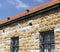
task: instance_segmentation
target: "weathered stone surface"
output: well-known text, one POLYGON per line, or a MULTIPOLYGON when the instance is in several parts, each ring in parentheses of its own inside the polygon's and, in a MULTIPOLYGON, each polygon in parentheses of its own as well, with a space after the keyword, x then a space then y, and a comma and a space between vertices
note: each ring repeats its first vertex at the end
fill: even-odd
MULTIPOLYGON (((42 13, 42 15, 38 15, 34 17, 28 18, 19 22, 20 23, 16 22, 16 24, 13 24, 9 26, 4 28, 1 30, 0 31, 0 44, 4 44, 0 46, 1 51, 8 52, 10 52, 11 42, 11 37, 15 37, 19 36, 19 52, 30 52, 30 50, 40 50, 40 40, 39 42, 40 38, 40 33, 38 32, 50 30, 57 28, 56 29, 58 28, 57 25, 58 24, 60 24, 60 7, 55 9, 42 13), (5 33, 8 31, 12 31, 20 28, 21 29, 22 27, 22 29, 29 26, 29 21, 31 20, 33 21, 31 21, 33 25, 39 24, 40 25, 36 27, 38 28, 33 29, 34 27, 29 30, 28 29, 27 27, 28 32, 27 30, 25 33, 24 29, 22 32, 19 32, 15 31, 15 32, 8 35, 6 33, 6 36, 3 34, 2 36, 2 33, 5 33), (5 32, 2 31, 5 30, 5 32)), ((55 45, 60 46, 60 32, 53 31, 55 32, 55 45)), ((56 48, 56 51, 58 52, 58 48, 56 48)), ((60 29, 59 29, 59 30, 60 30, 60 29)))

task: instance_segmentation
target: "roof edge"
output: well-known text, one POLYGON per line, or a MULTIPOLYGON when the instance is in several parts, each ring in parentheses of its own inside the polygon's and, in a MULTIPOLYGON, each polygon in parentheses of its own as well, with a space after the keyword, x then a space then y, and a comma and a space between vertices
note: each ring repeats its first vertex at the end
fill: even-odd
POLYGON ((28 11, 30 12, 25 12, 20 14, 16 16, 14 16, 8 20, 4 20, 0 22, 0 26, 1 25, 14 20, 18 18, 21 18, 22 17, 33 13, 43 9, 54 5, 58 3, 60 3, 60 0, 54 0, 52 1, 47 3, 37 7, 30 10, 28 11))

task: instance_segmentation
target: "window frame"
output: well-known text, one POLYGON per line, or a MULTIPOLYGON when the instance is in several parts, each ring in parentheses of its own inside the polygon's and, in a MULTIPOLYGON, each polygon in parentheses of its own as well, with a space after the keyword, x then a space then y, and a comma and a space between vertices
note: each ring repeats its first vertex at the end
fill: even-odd
POLYGON ((19 37, 12 37, 11 40, 11 44, 10 48, 11 50, 10 51, 12 52, 16 52, 14 51, 18 52, 19 48, 19 37), (17 42, 17 43, 16 44, 16 42, 17 42), (17 50, 16 51, 16 49, 17 49, 17 50))
MULTIPOLYGON (((54 50, 55 49, 55 43, 54 43, 54 30, 49 30, 49 31, 40 32, 40 34, 43 40, 41 41, 41 44, 43 46, 43 48, 41 48, 43 52, 44 52, 44 49, 46 52, 47 50, 51 50, 47 52, 52 52, 52 50, 54 50), (43 39, 47 37, 47 38, 49 38, 49 37, 47 37, 48 34, 50 36, 50 41, 45 41, 45 39, 43 39), (50 48, 48 48, 48 46, 44 48, 45 45, 49 45, 50 48), (51 38, 53 37, 53 42, 51 38), (53 47, 52 46, 53 45, 53 47), (46 37, 45 36, 46 36, 46 37), (46 50, 45 49, 46 49, 46 50)), ((47 40, 48 40, 48 39, 47 40)))

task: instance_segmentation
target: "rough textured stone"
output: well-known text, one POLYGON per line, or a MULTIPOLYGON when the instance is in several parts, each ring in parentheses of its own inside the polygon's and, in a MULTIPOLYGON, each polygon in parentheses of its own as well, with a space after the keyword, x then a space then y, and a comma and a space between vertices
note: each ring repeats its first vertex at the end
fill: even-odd
MULTIPOLYGON (((40 48, 40 41, 39 43, 40 37, 40 33, 39 32, 43 31, 52 30, 56 28, 57 27, 58 29, 57 24, 59 24, 60 22, 60 6, 59 8, 53 9, 49 11, 42 13, 42 15, 40 15, 40 14, 34 17, 28 18, 19 22, 19 24, 17 21, 15 25, 15 23, 9 26, 4 28, 1 30, 0 31, 0 44, 4 44, 0 46, 0 49, 4 49, 5 51, 3 52, 10 52, 11 41, 11 37, 15 37, 19 36, 19 52, 30 52, 30 50, 39 50, 40 48), (23 28, 29 26, 29 21, 32 20, 32 24, 34 25, 39 24, 39 28, 34 29, 30 29, 30 30, 26 32, 22 31, 24 32, 20 32, 14 31, 16 32, 5 36, 3 35, 5 37, 2 37, 2 33, 4 33, 3 30, 5 30, 5 32, 10 31, 12 31, 19 28, 23 28)), ((55 35, 55 45, 60 46, 60 32, 56 32, 54 33, 55 35)), ((58 52, 58 48, 54 49, 57 51, 55 52, 58 52)), ((59 28, 59 30, 60 30, 60 29, 59 28)))

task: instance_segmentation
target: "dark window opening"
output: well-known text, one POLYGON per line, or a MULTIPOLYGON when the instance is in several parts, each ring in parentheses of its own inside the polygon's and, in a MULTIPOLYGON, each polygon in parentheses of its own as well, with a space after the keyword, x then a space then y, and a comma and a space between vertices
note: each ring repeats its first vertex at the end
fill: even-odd
POLYGON ((32 26, 32 22, 28 24, 30 25, 31 26, 32 26))
POLYGON ((53 30, 50 31, 40 32, 41 36, 40 43, 41 41, 41 51, 44 52, 54 52, 55 47, 55 43, 54 32, 53 30))
POLYGON ((2 31, 5 32, 5 30, 2 31))
POLYGON ((11 38, 11 52, 18 52, 19 48, 19 37, 15 37, 11 38))

